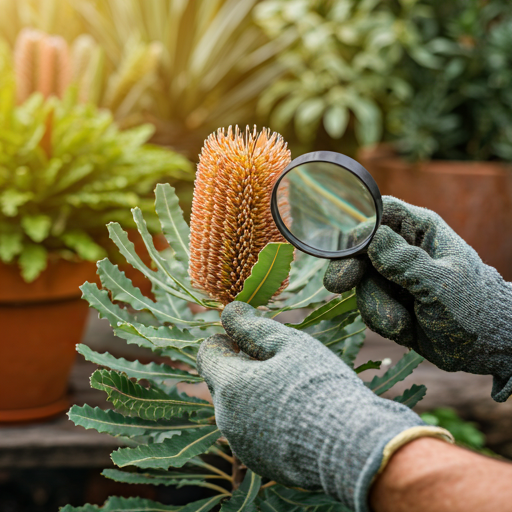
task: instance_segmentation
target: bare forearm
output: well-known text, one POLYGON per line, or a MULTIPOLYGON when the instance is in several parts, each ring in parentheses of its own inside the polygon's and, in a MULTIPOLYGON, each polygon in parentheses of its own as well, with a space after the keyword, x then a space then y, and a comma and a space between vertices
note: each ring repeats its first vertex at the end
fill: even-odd
POLYGON ((374 512, 465 512, 469 510, 476 512, 512 511, 512 464, 485 457, 432 438, 420 438, 406 445, 395 454, 384 471, 379 477, 371 489, 370 504, 374 512))

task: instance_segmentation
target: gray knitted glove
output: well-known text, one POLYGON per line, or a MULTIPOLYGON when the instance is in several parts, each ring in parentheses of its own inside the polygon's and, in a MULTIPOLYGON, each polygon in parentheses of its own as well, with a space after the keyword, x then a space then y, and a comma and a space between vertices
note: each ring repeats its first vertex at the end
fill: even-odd
POLYGON ((383 336, 411 348, 442 369, 448 371, 463 371, 476 374, 489 374, 494 376, 492 396, 497 402, 504 402, 512 393, 512 284, 505 282, 495 269, 484 264, 476 252, 446 224, 440 216, 429 210, 410 205, 393 197, 385 196, 382 224, 368 248, 368 255, 346 260, 335 260, 331 262, 325 275, 324 284, 329 291, 339 294, 356 286, 357 302, 363 320, 369 328, 383 336))
POLYGON ((284 484, 310 489, 321 488, 351 510, 367 511, 367 494, 372 480, 382 465, 398 447, 417 437, 428 435, 447 439, 451 434, 435 427, 427 427, 415 413, 399 403, 380 398, 370 391, 349 367, 317 340, 307 334, 266 318, 246 303, 234 302, 224 308, 221 321, 228 335, 216 335, 205 340, 200 348, 197 359, 199 373, 205 378, 213 397, 217 424, 240 460, 256 473, 284 484), (243 352, 238 352, 234 341, 243 352))

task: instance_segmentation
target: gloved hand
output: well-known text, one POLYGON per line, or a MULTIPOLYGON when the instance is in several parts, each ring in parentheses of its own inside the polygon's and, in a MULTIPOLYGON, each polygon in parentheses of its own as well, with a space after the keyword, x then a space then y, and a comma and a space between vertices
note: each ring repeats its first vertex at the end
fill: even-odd
POLYGON ((411 205, 390 196, 385 196, 382 223, 369 246, 367 255, 349 259, 331 261, 324 278, 325 287, 334 293, 342 293, 356 286, 357 302, 363 320, 369 328, 385 337, 414 350, 443 370, 494 375, 492 397, 499 402, 505 401, 512 393, 512 284, 505 282, 495 269, 484 264, 476 252, 446 224, 440 216, 429 210, 411 205))
POLYGON ((226 306, 222 314, 222 323, 228 335, 215 335, 202 342, 197 358, 198 370, 209 386, 213 399, 217 424, 240 460, 255 472, 283 484, 310 489, 323 489, 353 511, 367 511, 367 494, 373 478, 397 448, 416 437, 429 436, 451 439, 450 434, 443 429, 426 426, 414 412, 399 403, 380 398, 370 391, 350 368, 320 342, 307 334, 262 316, 247 303, 234 302, 226 306), (237 352, 234 341, 242 351, 237 352))

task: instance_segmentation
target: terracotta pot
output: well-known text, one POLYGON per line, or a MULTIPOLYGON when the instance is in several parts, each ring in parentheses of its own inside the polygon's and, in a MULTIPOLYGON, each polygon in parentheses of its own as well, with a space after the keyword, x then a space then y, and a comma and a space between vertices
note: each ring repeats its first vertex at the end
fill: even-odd
POLYGON ((358 160, 373 176, 377 182, 382 194, 395 196, 409 203, 428 208, 440 214, 449 225, 478 252, 485 263, 496 268, 506 280, 512 281, 512 166, 496 162, 434 161, 415 163, 410 163, 397 156, 390 146, 380 145, 375 148, 361 150, 358 155, 358 160))
POLYGON ((65 410, 70 406, 67 394, 68 378, 76 356, 75 345, 80 342, 88 313, 88 303, 81 298, 81 292, 78 287, 87 280, 95 281, 95 263, 86 262, 76 263, 60 260, 49 263, 47 269, 33 282, 28 284, 23 281, 16 266, 0 264, 0 374, 2 378, 2 389, 0 393, 0 422, 24 421, 50 417, 65 410))

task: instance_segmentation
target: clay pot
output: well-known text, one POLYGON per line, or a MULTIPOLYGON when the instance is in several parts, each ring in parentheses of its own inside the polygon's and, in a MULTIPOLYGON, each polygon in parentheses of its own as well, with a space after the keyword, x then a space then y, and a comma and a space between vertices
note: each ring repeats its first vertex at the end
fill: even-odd
POLYGON ((445 161, 433 161, 410 163, 397 156, 391 147, 386 145, 380 145, 374 148, 360 150, 358 160, 374 177, 383 195, 392 195, 409 203, 434 210, 470 245, 477 251, 485 263, 496 268, 506 280, 512 281, 512 166, 497 162, 445 161))
POLYGON ((96 268, 94 263, 88 262, 75 263, 62 260, 51 261, 45 271, 32 283, 25 283, 19 273, 17 266, 0 264, 0 374, 2 378, 2 389, 0 393, 0 422, 36 420, 57 414, 69 408, 67 393, 69 375, 76 357, 75 345, 80 342, 88 313, 88 303, 81 298, 79 287, 87 280, 94 281, 96 268))

